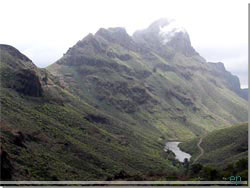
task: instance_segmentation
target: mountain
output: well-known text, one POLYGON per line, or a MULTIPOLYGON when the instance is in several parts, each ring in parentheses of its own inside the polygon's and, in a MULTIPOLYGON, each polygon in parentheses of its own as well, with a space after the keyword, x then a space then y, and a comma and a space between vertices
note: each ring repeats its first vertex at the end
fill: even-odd
POLYGON ((179 179, 183 166, 174 164, 171 160, 171 154, 164 152, 164 144, 166 140, 173 140, 186 141, 204 135, 214 130, 231 126, 237 123, 247 121, 247 100, 239 96, 237 88, 240 87, 236 77, 227 71, 222 63, 208 63, 192 47, 188 33, 185 29, 177 27, 168 20, 160 19, 144 30, 135 32, 133 36, 128 35, 124 28, 101 28, 94 34, 90 34, 78 42, 72 47, 56 62, 44 69, 37 68, 30 59, 13 47, 6 45, 0 45, 0 58, 1 91, 0 96, 2 112, 1 124, 1 179, 8 180, 159 180, 179 179))
POLYGON ((133 36, 129 36, 124 28, 119 28, 99 29, 94 35, 90 34, 67 51, 62 58, 47 68, 53 74, 59 77, 65 84, 71 93, 78 96, 89 104, 94 105, 110 114, 115 116, 126 122, 139 124, 137 128, 146 132, 152 133, 152 129, 163 134, 169 139, 185 140, 218 128, 217 126, 226 127, 238 122, 243 122, 247 120, 247 101, 238 96, 234 86, 240 87, 237 77, 226 71, 222 63, 208 63, 192 48, 188 33, 180 29, 175 29, 171 36, 162 34, 161 30, 167 30, 168 24, 168 20, 161 19, 150 25, 147 29, 135 32, 133 36))
POLYGON ((1 103, 1 148, 0 152, 1 158, 1 180, 102 180, 122 178, 139 179, 149 176, 148 174, 163 174, 166 178, 177 170, 166 157, 166 155, 163 151, 164 143, 159 141, 153 133, 150 137, 146 137, 144 133, 139 133, 136 129, 137 124, 130 124, 106 113, 86 103, 78 97, 71 94, 66 88, 67 86, 58 78, 54 76, 45 69, 38 68, 33 64, 31 60, 22 54, 16 49, 8 45, 0 45, 0 49, 1 65, 0 69, 1 81, 1 91, 0 95, 1 103))

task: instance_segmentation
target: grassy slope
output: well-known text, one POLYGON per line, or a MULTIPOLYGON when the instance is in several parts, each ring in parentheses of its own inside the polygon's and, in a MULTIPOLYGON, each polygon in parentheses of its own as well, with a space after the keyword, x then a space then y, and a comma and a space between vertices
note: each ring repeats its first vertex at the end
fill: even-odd
MULTIPOLYGON (((248 151, 248 128, 247 123, 242 123, 244 124, 237 125, 227 128, 219 130, 214 131, 205 136, 202 141, 201 146, 204 150, 204 155, 196 162, 198 163, 205 164, 218 165, 222 167, 230 163, 238 160, 242 158, 246 158, 248 151)), ((190 141, 180 144, 181 149, 190 153, 192 156, 191 161, 198 156, 200 151, 197 147, 197 142, 199 141, 199 137, 190 141)))
MULTIPOLYGON (((1 92, 0 96, 1 102, 1 158, 3 153, 7 153, 7 157, 2 161, 5 167, 3 172, 5 176, 10 175, 7 179, 18 180, 104 180, 110 177, 113 177, 123 170, 128 174, 134 176, 139 174, 139 177, 147 177, 149 173, 154 174, 162 174, 166 177, 177 170, 165 157, 163 150, 163 143, 157 141, 159 134, 152 134, 151 137, 146 133, 136 131, 137 124, 129 124, 116 118, 106 114, 92 106, 85 103, 77 97, 74 96, 60 86, 59 81, 47 72, 48 80, 47 84, 40 80, 42 84, 43 94, 41 97, 32 97, 18 92, 10 85, 9 78, 25 68, 30 70, 30 62, 26 62, 10 55, 7 51, 1 50, 1 92)), ((32 65, 33 69, 39 77, 39 79, 43 78, 46 71, 37 68, 32 65)), ((13 82, 14 86, 18 81, 17 78, 13 82)))
POLYGON ((117 42, 110 41, 103 36, 97 35, 91 35, 79 42, 73 47, 58 61, 47 68, 52 73, 61 77, 73 93, 81 98, 89 104, 97 105, 108 113, 128 122, 138 124, 137 131, 144 132, 160 132, 168 139, 186 140, 213 130, 223 127, 227 127, 231 124, 247 120, 247 105, 246 101, 238 96, 232 91, 225 86, 225 80, 219 76, 221 72, 216 72, 210 65, 200 61, 199 57, 195 56, 191 57, 187 57, 177 53, 171 60, 167 60, 155 51, 149 51, 145 53, 135 49, 128 49, 117 42), (124 60, 117 58, 125 54, 130 56, 130 59, 124 60), (143 90, 144 94, 134 92, 134 88, 143 90), (116 57, 109 57, 107 54, 111 52, 115 53, 116 57), (164 69, 166 65, 170 66, 175 71, 164 69), (161 65, 162 68, 155 68, 156 65, 161 65), (150 73, 147 75, 147 73, 137 76, 144 72, 150 73), (87 61, 84 57, 88 57, 87 61), (98 59, 99 63, 95 63, 98 59), (145 98, 144 100, 137 100, 145 98))

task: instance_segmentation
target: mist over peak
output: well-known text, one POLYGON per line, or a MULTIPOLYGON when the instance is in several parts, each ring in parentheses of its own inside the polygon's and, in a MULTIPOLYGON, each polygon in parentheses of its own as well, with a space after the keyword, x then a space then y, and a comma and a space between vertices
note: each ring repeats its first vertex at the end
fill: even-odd
POLYGON ((181 33, 182 33, 187 36, 188 35, 186 29, 179 24, 176 20, 172 19, 170 20, 168 20, 168 24, 159 25, 160 31, 159 30, 159 35, 163 37, 163 44, 165 44, 170 41, 170 40, 176 36, 176 34, 181 33))
POLYGON ((173 19, 162 18, 160 19, 155 21, 147 28, 143 30, 136 31, 133 35, 134 40, 139 43, 143 44, 159 51, 160 47, 162 52, 163 53, 171 54, 166 56, 172 57, 171 53, 175 53, 179 52, 187 56, 199 55, 192 46, 191 43, 189 36, 185 28, 180 25, 177 21, 173 19), (174 52, 171 52, 167 49, 172 48, 174 52))

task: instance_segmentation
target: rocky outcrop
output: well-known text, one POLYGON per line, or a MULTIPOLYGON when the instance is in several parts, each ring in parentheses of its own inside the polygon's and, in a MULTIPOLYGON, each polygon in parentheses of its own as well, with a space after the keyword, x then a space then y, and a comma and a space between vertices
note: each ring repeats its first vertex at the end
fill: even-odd
POLYGON ((104 117, 99 115, 89 114, 84 118, 87 120, 91 122, 105 124, 109 123, 109 120, 108 119, 104 117))
POLYGON ((113 58, 117 58, 123 61, 127 61, 132 59, 132 57, 128 54, 122 54, 120 55, 112 51, 108 51, 107 54, 108 57, 113 58))
POLYGON ((221 77, 224 81, 225 79, 225 84, 229 89, 233 91, 239 96, 247 100, 248 99, 247 95, 249 94, 246 91, 242 90, 240 85, 240 81, 238 77, 232 74, 226 70, 224 64, 220 62, 216 63, 212 63, 210 62, 208 63, 213 69, 212 74, 217 75, 215 76, 221 77))
POLYGON ((14 144, 20 147, 26 147, 24 144, 25 138, 24 134, 20 131, 19 131, 15 133, 13 133, 14 138, 13 141, 14 144))
POLYGON ((135 42, 133 40, 127 33, 125 29, 120 27, 115 27, 117 28, 112 28, 106 29, 102 28, 97 31, 95 35, 96 36, 100 36, 112 43, 116 43, 127 49, 134 50, 136 50, 137 46, 135 42))
POLYGON ((43 92, 43 90, 38 76, 34 71, 26 69, 24 69, 17 71, 15 77, 16 81, 13 83, 12 88, 16 90, 16 91, 25 95, 36 97, 41 97, 43 92))
POLYGON ((173 48, 176 52, 179 52, 185 55, 186 56, 190 56, 199 55, 191 45, 190 38, 189 40, 189 35, 187 33, 179 32, 171 39, 173 40, 169 41, 168 45, 173 48))
MULTIPOLYGON (((0 69, 2 86, 6 88, 11 88, 21 94, 36 97, 41 97, 43 92, 39 71, 29 58, 27 57, 21 53, 15 48, 11 46, 7 45, 0 45, 0 55, 1 59, 0 60, 2 65, 0 69)), ((47 81, 44 77, 43 82, 47 82, 47 81)))

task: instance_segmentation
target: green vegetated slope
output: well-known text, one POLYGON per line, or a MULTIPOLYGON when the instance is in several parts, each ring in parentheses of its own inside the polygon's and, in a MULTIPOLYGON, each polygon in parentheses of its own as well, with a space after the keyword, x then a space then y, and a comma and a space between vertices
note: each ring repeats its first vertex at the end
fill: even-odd
POLYGON ((176 140, 185 141, 207 133, 214 130, 247 120, 247 101, 242 97, 238 78, 226 71, 222 63, 207 63, 192 47, 187 33, 180 32, 167 43, 162 42, 164 38, 159 33, 159 28, 166 22, 158 21, 145 30, 136 32, 131 38, 123 28, 100 29, 95 35, 90 34, 67 51, 61 59, 45 69, 39 69, 25 56, 12 47, 5 45, 0 45, 1 55, 0 71, 1 75, 1 155, 3 167, 2 179, 21 180, 95 180, 130 179, 165 180, 182 170, 180 166, 174 166, 168 159, 168 154, 164 153, 164 140, 176 140))
POLYGON ((158 135, 152 131, 151 135, 136 130, 137 124, 130 124, 114 116, 111 116, 104 112, 86 103, 70 93, 63 85, 62 81, 50 74, 47 70, 37 68, 32 62, 13 47, 5 45, 0 46, 1 65, 0 69, 1 79, 1 92, 0 96, 1 102, 1 180, 101 180, 121 178, 131 178, 133 179, 147 177, 149 173, 154 174, 164 174, 164 178, 178 170, 165 158, 163 150, 163 143, 158 141, 159 133, 158 135))
POLYGON ((167 44, 162 43, 163 40, 159 34, 159 28, 165 23, 159 20, 145 30, 136 32, 133 37, 129 36, 123 28, 118 28, 100 29, 95 35, 90 34, 67 51, 61 59, 47 68, 53 74, 59 77, 70 92, 78 96, 87 103, 96 107, 130 124, 137 123, 135 129, 148 135, 152 134, 155 132, 161 133, 166 139, 181 140, 186 140, 216 129, 247 120, 247 101, 237 93, 240 88, 239 79, 226 71, 222 63, 207 63, 192 47, 187 33, 180 32, 167 44))
MULTIPOLYGON (((206 165, 210 165, 222 168, 243 158, 248 158, 248 126, 247 122, 242 124, 236 125, 231 127, 213 131, 213 132, 209 133, 202 139, 202 143, 200 145, 204 150, 204 154, 195 162, 206 165)), ((181 149, 191 154, 192 155, 191 162, 200 154, 200 150, 198 149, 197 144, 199 142, 199 138, 197 138, 180 144, 181 149)))

